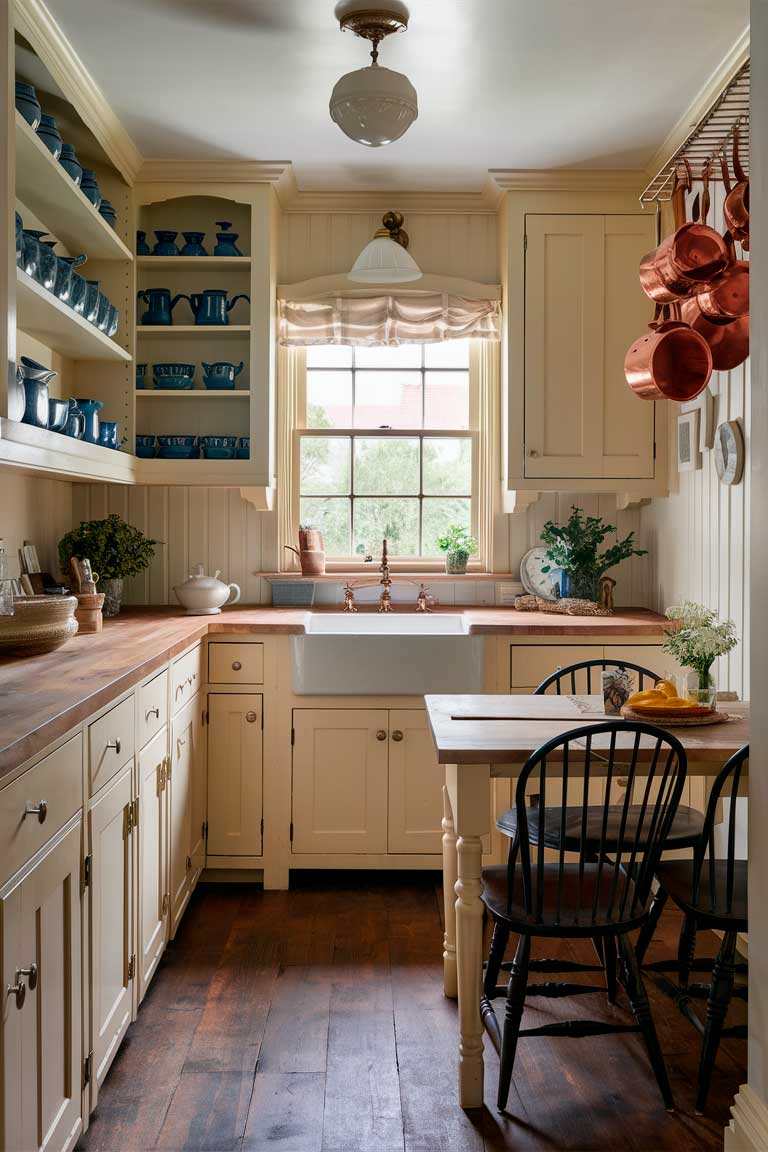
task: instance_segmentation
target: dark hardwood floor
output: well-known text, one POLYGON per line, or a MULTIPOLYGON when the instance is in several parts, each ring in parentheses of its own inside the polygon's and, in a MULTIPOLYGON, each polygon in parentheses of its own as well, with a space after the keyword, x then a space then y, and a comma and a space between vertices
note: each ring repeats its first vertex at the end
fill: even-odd
MULTIPOLYGON (((80 1149, 120 1152, 168 1149, 214 1152, 462 1152, 545 1149, 701 1152, 720 1150, 733 1096, 746 1077, 746 1044, 732 1039, 722 1042, 705 1119, 693 1115, 698 1037, 672 1004, 647 981, 677 1104, 676 1114, 666 1114, 639 1038, 631 1034, 580 1040, 533 1038, 520 1042, 508 1113, 501 1117, 494 1108, 497 1057, 486 1042, 486 1108, 465 1114, 456 1104, 456 1005, 441 994, 442 902, 438 876, 426 874, 335 873, 298 876, 290 892, 268 892, 246 885, 200 885, 114 1063, 80 1149)), ((599 995, 540 1002, 541 1008, 525 1012, 524 1026, 562 1015, 628 1014, 624 996, 613 1010, 599 995)), ((666 913, 647 960, 675 954, 679 918, 666 913)), ((591 958, 591 945, 562 943, 562 955, 591 958)), ((717 941, 702 933, 699 954, 713 953, 717 941)), ((733 1019, 745 1019, 746 1006, 734 1002, 733 1019)))

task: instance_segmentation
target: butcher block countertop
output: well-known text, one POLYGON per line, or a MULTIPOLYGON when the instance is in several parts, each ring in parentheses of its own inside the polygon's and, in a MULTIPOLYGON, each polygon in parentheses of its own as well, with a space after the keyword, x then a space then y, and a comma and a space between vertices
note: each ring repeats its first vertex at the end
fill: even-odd
MULTIPOLYGON (((0 778, 150 674, 193 643, 215 633, 304 635, 307 610, 264 607, 230 609, 217 616, 186 616, 180 609, 168 608, 126 609, 117 619, 105 621, 102 634, 78 635, 54 652, 40 656, 0 658, 0 778)), ((610 617, 566 617, 552 614, 518 612, 513 609, 481 608, 437 609, 467 614, 470 634, 488 635, 572 637, 595 636, 661 636, 667 620, 647 610, 623 610, 610 617)))

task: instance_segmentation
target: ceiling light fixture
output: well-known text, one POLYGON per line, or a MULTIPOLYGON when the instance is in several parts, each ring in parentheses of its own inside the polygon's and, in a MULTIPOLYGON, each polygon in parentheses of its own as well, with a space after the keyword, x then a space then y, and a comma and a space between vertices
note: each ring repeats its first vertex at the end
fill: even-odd
POLYGON ((329 104, 331 118, 350 139, 371 147, 382 146, 400 138, 418 116, 417 93, 407 76, 378 65, 378 45, 386 35, 407 30, 409 15, 407 7, 398 0, 383 0, 382 7, 371 9, 359 0, 340 0, 334 11, 342 30, 350 29, 357 35, 372 42, 371 65, 346 74, 335 84, 329 104))
POLYGON ((408 234, 402 227, 404 220, 403 214, 391 211, 382 216, 382 227, 376 230, 373 238, 361 252, 348 276, 351 281, 370 284, 394 283, 411 281, 421 278, 422 273, 417 264, 407 251, 409 240, 408 234))

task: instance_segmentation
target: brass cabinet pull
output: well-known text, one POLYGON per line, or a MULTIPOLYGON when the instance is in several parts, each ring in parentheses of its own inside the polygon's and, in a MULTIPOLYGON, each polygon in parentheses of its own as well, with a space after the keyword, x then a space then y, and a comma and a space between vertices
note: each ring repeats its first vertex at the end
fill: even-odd
POLYGON ((160 714, 159 707, 154 707, 148 709, 145 713, 145 721, 148 721, 150 717, 154 714, 155 718, 159 719, 160 714))
POLYGON ((248 723, 252 723, 256 722, 257 718, 257 713, 254 711, 250 711, 245 714, 245 719, 248 723))
POLYGON ((112 741, 107 742, 106 747, 108 749, 114 749, 117 754, 120 754, 121 750, 121 741, 119 737, 117 737, 112 741))
POLYGON ((387 732, 383 729, 379 729, 376 734, 377 741, 382 741, 386 740, 387 736, 387 732))
POLYGON ((617 777, 616 780, 617 786, 621 788, 626 788, 628 785, 628 777, 617 777))
POLYGON ((239 671, 243 668, 241 662, 236 660, 237 661, 233 661, 231 666, 233 671, 239 671))
POLYGON ((17 1009, 21 1009, 25 1001, 26 993, 26 986, 23 980, 20 981, 18 971, 16 977, 16 983, 12 985, 7 985, 7 995, 15 995, 17 1009))
POLYGON ((403 740, 404 736, 403 732, 400 730, 394 730, 392 733, 392 741, 399 742, 403 740))
POLYGON ((45 800, 41 800, 38 804, 27 803, 25 807, 25 815, 37 815, 39 823, 42 824, 45 822, 47 815, 47 804, 45 800))

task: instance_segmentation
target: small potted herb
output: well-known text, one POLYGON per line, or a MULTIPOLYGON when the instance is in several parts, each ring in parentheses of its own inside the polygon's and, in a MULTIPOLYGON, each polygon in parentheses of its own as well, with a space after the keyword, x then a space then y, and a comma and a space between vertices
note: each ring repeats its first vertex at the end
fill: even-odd
POLYGON ((64 536, 57 547, 63 573, 68 574, 71 557, 90 560, 99 590, 105 594, 103 616, 114 616, 119 613, 123 594, 123 580, 146 569, 154 556, 156 541, 148 538, 139 530, 123 521, 119 515, 112 513, 106 519, 83 522, 64 536))
POLYGON ((698 677, 697 691, 714 697, 715 684, 712 672, 712 665, 717 658, 733 649, 737 645, 736 628, 732 620, 721 621, 717 613, 696 602, 685 601, 681 604, 667 608, 665 612, 667 618, 676 622, 676 627, 666 633, 662 649, 674 656, 680 665, 693 671, 698 677))
POLYGON ((605 538, 616 531, 616 526, 605 523, 601 517, 584 516, 582 510, 574 505, 566 525, 560 526, 551 521, 545 523, 541 536, 550 563, 542 566, 543 573, 559 568, 562 572, 561 595, 597 602, 600 577, 607 571, 629 557, 645 555, 647 550, 635 548, 633 531, 600 553, 600 548, 605 538))
POLYGON ((437 538, 437 545, 445 554, 446 572, 450 574, 466 574, 469 557, 477 550, 477 543, 466 526, 450 525, 444 535, 437 538))

